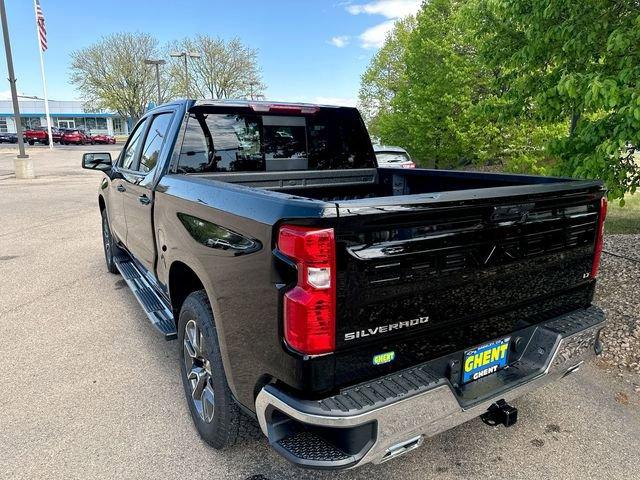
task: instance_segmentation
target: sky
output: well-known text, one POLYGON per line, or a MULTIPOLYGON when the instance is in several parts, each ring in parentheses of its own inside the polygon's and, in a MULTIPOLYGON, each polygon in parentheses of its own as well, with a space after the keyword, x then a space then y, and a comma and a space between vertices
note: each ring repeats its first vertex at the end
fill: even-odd
MULTIPOLYGON (((55 100, 82 100, 69 81, 69 53, 97 42, 101 37, 117 32, 145 32, 154 36, 162 43, 201 33, 228 39, 237 36, 247 45, 257 50, 264 81, 267 85, 266 98, 273 100, 355 105, 361 75, 397 19, 417 11, 422 0, 354 0, 350 1, 322 0, 188 0, 105 0, 98 2, 67 0, 40 0, 46 21, 49 47, 44 56, 49 98, 55 100)), ((43 93, 33 4, 33 0, 5 0, 19 94, 42 97, 43 93)), ((0 53, 0 98, 10 98, 4 49, 0 53)))

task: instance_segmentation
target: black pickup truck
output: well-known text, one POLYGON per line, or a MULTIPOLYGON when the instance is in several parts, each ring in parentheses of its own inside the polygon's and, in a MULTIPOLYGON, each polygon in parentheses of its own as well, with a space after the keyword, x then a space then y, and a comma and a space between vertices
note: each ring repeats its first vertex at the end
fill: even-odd
POLYGON ((531 176, 418 169, 378 168, 366 128, 356 108, 243 101, 186 101, 168 104, 150 111, 137 123, 117 160, 106 153, 86 153, 82 167, 104 172, 98 194, 107 269, 123 276, 153 325, 167 339, 178 338, 182 380, 193 421, 203 440, 220 449, 262 429, 273 448, 293 463, 311 468, 338 469, 391 459, 416 448, 422 440, 480 415, 488 424, 512 425, 518 410, 509 404, 517 396, 577 370, 586 359, 599 353, 604 314, 592 302, 601 251, 606 204, 602 182, 531 176))

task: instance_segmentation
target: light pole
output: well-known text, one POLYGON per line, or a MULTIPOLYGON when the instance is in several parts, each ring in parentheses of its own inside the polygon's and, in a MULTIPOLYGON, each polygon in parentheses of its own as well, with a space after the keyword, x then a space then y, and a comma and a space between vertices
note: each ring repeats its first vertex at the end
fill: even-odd
POLYGON ((171 52, 169 56, 176 58, 184 57, 185 79, 185 98, 189 98, 189 86, 188 63, 188 58, 199 58, 202 56, 196 52, 189 52, 185 50, 181 52, 171 52))
POLYGON ((25 153, 24 144, 24 140, 22 134, 22 128, 16 86, 16 80, 13 65, 12 54, 9 35, 7 18, 4 0, 0 0, 0 14, 3 32, 4 42, 10 86, 12 98, 14 114, 19 151, 17 158, 14 162, 16 178, 34 178, 35 174, 33 166, 33 160, 25 153))
POLYGON ((145 59, 145 64, 150 65, 155 65, 156 77, 157 88, 158 100, 158 105, 162 104, 161 103, 161 97, 160 76, 159 69, 160 65, 162 65, 166 64, 166 61, 161 59, 159 60, 145 59))

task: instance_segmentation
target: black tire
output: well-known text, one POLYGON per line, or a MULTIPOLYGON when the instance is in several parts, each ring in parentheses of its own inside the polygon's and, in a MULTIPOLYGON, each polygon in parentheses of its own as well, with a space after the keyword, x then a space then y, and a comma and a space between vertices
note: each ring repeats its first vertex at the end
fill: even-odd
POLYGON ((34 140, 29 140, 28 143, 29 145, 33 146, 35 142, 34 140))
POLYGON ((122 251, 118 246, 114 240, 111 232, 106 211, 106 209, 101 210, 102 220, 102 227, 103 247, 105 255, 105 259, 107 266, 107 270, 111 273, 118 274, 119 272, 115 264, 114 257, 122 253, 122 251))
POLYGON ((178 334, 182 383, 191 415, 197 430, 203 440, 217 450, 234 445, 242 439, 258 437, 259 429, 256 421, 244 414, 234 399, 228 385, 224 371, 213 314, 205 290, 192 292, 185 300, 180 311, 178 326, 178 334), (193 395, 197 388, 201 393, 193 395))

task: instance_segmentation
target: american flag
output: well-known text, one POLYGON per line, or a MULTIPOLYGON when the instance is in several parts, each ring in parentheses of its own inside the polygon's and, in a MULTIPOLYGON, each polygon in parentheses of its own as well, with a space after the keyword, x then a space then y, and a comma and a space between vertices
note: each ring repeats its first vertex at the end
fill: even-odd
POLYGON ((36 6, 36 20, 37 24, 40 47, 43 52, 47 50, 47 38, 46 33, 45 20, 43 12, 39 0, 35 0, 36 6))

